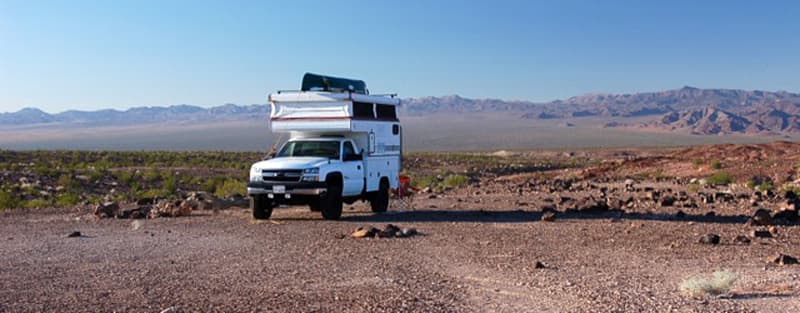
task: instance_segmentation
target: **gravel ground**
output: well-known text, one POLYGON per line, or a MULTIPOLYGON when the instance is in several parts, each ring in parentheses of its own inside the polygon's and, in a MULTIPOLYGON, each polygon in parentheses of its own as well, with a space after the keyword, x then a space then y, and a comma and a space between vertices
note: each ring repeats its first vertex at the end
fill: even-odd
POLYGON ((733 238, 751 230, 743 225, 726 221, 679 221, 626 216, 611 212, 599 214, 560 214, 555 222, 542 222, 537 208, 518 208, 511 204, 518 196, 510 194, 482 198, 481 204, 460 202, 464 194, 451 193, 435 199, 418 199, 417 210, 374 215, 361 205, 347 208, 341 221, 323 221, 318 214, 299 207, 277 209, 270 221, 252 221, 248 209, 233 209, 220 212, 194 212, 190 217, 135 220, 98 219, 83 210, 13 210, 0 215, 0 312, 159 312, 170 308, 177 312, 542 312, 800 312, 800 266, 781 266, 766 262, 775 252, 800 255, 800 227, 783 226, 775 239, 757 239, 748 245, 733 244, 733 238), (678 286, 687 277, 710 274, 717 269, 727 269, 741 275, 731 294, 694 300, 679 293, 678 286), (410 238, 352 238, 348 235, 359 226, 383 227, 387 223, 417 228, 421 234, 410 238), (707 232, 721 235, 722 243, 714 246, 698 244, 698 238, 707 232), (81 231, 82 237, 66 237, 72 231, 81 231))

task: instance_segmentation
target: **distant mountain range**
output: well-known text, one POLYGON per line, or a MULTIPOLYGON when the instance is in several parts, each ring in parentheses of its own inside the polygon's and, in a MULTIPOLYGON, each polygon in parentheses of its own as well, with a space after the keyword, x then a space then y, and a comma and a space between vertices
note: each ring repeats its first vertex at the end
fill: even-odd
POLYGON ((256 104, 243 106, 232 104, 225 105, 208 108, 190 105, 178 105, 163 107, 137 107, 122 111, 110 109, 95 111, 80 111, 72 110, 54 114, 50 114, 35 108, 27 108, 11 113, 0 113, 0 125, 42 125, 65 124, 110 125, 128 125, 167 122, 186 122, 216 120, 233 120, 265 118, 269 111, 269 106, 256 104))
MULTIPOLYGON (((725 89, 704 89, 685 87, 680 89, 655 92, 628 94, 591 94, 542 103, 493 99, 471 99, 458 96, 428 97, 405 99, 400 112, 402 116, 419 116, 442 113, 450 114, 461 113, 502 112, 513 113, 514 118, 531 119, 560 119, 589 117, 608 118, 615 121, 607 123, 606 127, 625 127, 658 129, 699 134, 727 134, 800 133, 800 94, 785 92, 750 91, 725 89), (627 118, 637 118, 633 124, 622 122, 627 118)), ((180 105, 164 107, 139 107, 126 110, 68 111, 56 114, 49 114, 37 109, 29 108, 13 113, 0 113, 0 125, 37 125, 58 124, 121 125, 166 122, 185 122, 219 120, 263 119, 269 112, 269 105, 259 104, 243 106, 228 104, 208 109, 190 105, 180 105)))

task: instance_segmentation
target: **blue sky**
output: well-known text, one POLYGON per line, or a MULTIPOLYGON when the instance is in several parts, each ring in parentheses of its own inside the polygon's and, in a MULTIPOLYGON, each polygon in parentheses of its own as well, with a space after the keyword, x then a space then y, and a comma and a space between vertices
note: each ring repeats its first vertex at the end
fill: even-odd
POLYGON ((70 109, 128 108, 134 106, 182 104, 211 105, 265 103, 265 94, 278 89, 297 89, 303 73, 309 71, 365 79, 371 92, 397 92, 404 97, 457 94, 464 96, 543 101, 596 92, 624 93, 679 88, 685 86, 800 91, 800 2, 792 1, 355 1, 16 1, 0 0, 0 112, 15 111, 24 107, 38 107, 52 113, 70 109))

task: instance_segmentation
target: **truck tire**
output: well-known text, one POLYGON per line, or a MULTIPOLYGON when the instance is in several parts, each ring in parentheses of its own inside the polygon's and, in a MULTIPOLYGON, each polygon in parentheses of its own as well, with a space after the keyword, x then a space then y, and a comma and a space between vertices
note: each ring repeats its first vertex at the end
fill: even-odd
POLYGON ((250 200, 251 204, 251 208, 253 212, 253 219, 269 219, 271 215, 273 207, 272 202, 266 195, 253 195, 250 200))
POLYGON ((320 210, 324 219, 331 220, 337 220, 341 217, 343 204, 342 193, 342 187, 341 183, 337 182, 330 182, 328 186, 325 194, 321 196, 320 206, 320 210))
POLYGON ((374 194, 370 203, 371 208, 373 212, 377 213, 386 212, 388 208, 389 204, 389 184, 387 180, 381 179, 379 186, 379 190, 374 194))

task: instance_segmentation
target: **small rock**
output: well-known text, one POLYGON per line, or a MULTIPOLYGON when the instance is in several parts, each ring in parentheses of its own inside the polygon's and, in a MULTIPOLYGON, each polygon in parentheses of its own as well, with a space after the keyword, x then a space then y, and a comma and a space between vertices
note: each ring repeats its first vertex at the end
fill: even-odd
POLYGON ((752 217, 752 220, 755 225, 767 226, 772 224, 772 218, 770 212, 766 209, 760 208, 755 211, 752 217))
POLYGON ((779 254, 770 260, 772 261, 770 262, 775 263, 781 265, 789 265, 798 264, 798 259, 792 256, 787 255, 783 254, 779 254))
POLYGON ((734 242, 738 244, 750 244, 751 242, 751 241, 747 236, 739 235, 734 238, 734 242))
POLYGON ((548 267, 543 263, 539 261, 536 261, 534 267, 536 269, 543 269, 548 267))
POLYGON ((773 237, 772 233, 767 230, 754 230, 751 232, 751 236, 755 238, 771 238, 773 237))
POLYGON ((82 236, 81 232, 77 231, 74 231, 70 233, 66 236, 69 238, 82 237, 82 236))
POLYGON ((396 236, 401 238, 410 237, 415 235, 419 233, 418 232, 415 228, 403 228, 398 232, 397 231, 396 236))
POLYGON ((720 236, 715 234, 707 234, 703 236, 702 236, 699 241, 700 243, 705 244, 716 245, 720 243, 720 236))
POLYGON ((556 216, 555 213, 551 212, 544 212, 541 217, 541 221, 549 222, 553 222, 556 220, 556 216))
POLYGON ((356 238, 371 238, 375 236, 379 231, 375 228, 373 227, 365 228, 361 227, 363 228, 358 228, 356 231, 351 234, 351 237, 356 238))
POLYGON ((392 224, 387 224, 384 230, 378 233, 378 237, 383 238, 388 238, 395 237, 397 233, 401 231, 398 227, 392 224))

